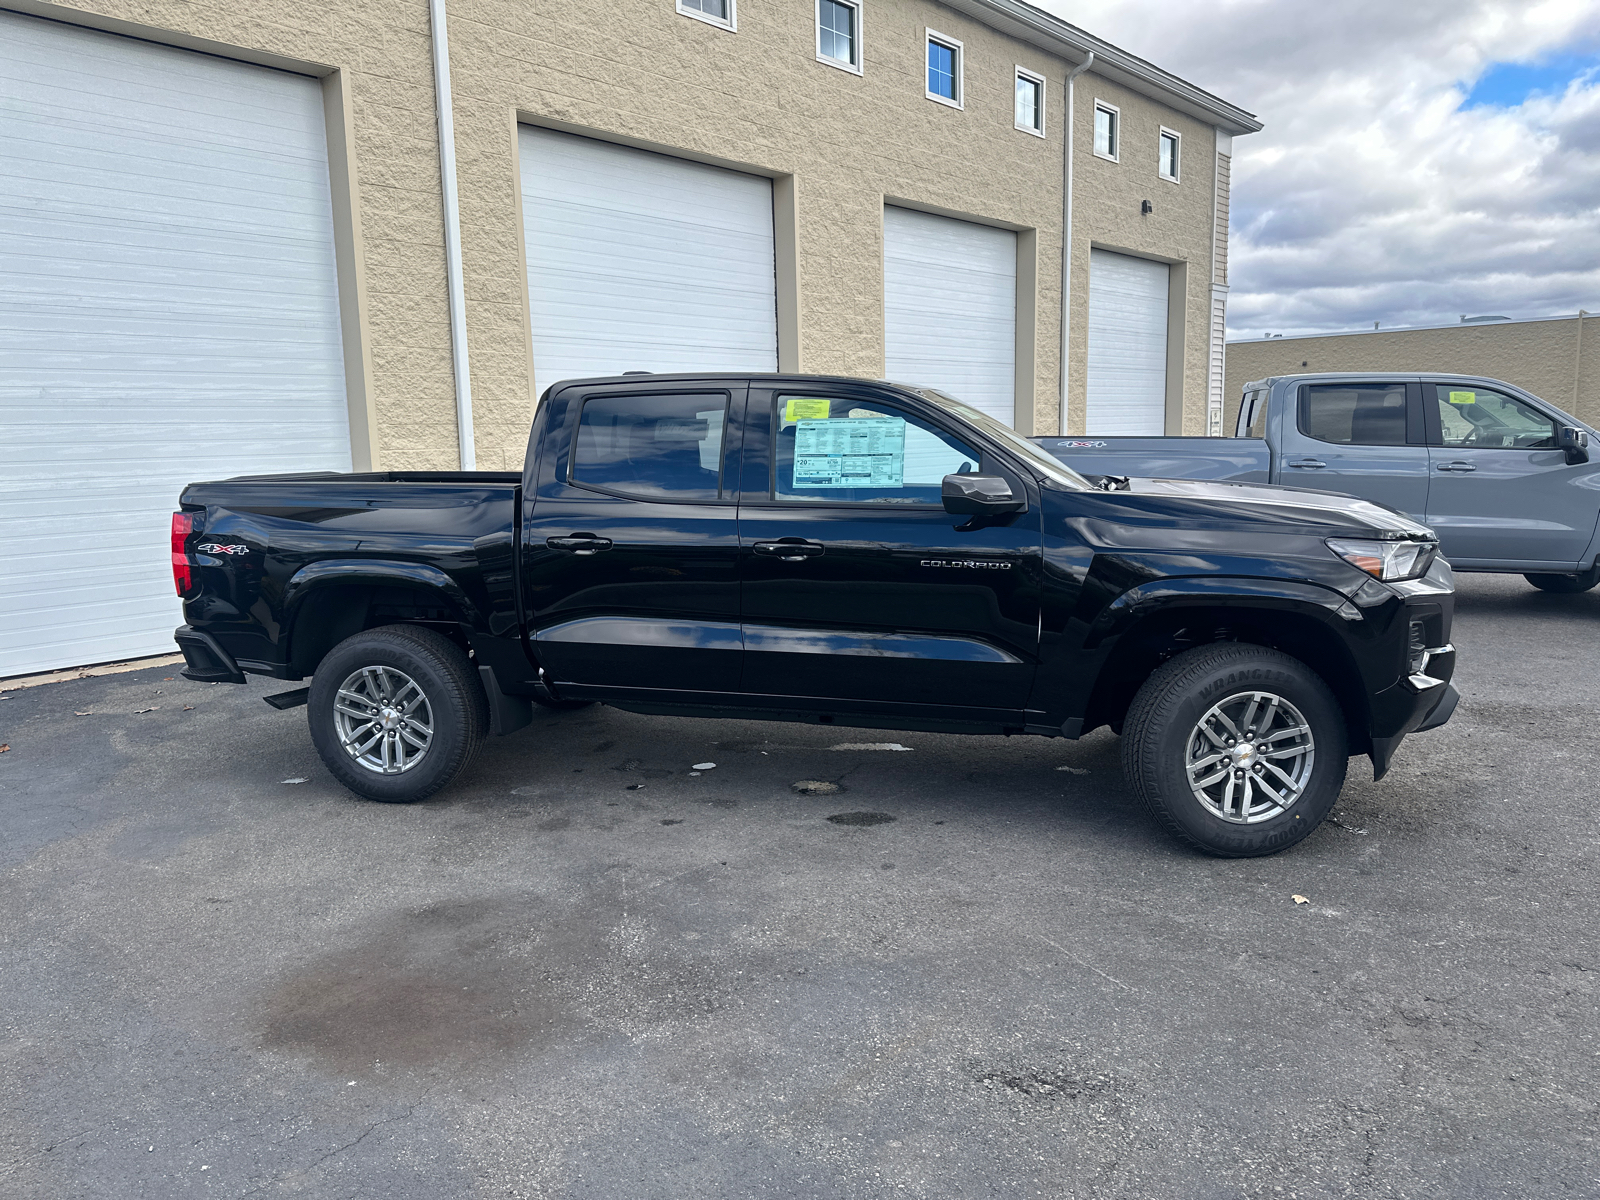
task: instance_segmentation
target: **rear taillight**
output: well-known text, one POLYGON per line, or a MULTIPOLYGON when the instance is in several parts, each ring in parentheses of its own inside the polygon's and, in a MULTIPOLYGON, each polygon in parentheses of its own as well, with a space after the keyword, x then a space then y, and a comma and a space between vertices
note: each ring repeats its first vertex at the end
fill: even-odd
POLYGON ((171 523, 171 562, 176 591, 179 598, 187 598, 193 591, 192 569, 185 547, 186 539, 193 529, 193 516, 183 512, 174 512, 171 523))

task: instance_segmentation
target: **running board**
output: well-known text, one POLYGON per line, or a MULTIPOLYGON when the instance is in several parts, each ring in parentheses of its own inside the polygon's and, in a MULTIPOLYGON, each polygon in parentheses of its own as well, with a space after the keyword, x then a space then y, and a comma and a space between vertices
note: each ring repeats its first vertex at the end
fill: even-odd
POLYGON ((262 698, 267 704, 278 710, 285 710, 307 704, 310 687, 306 687, 262 698))

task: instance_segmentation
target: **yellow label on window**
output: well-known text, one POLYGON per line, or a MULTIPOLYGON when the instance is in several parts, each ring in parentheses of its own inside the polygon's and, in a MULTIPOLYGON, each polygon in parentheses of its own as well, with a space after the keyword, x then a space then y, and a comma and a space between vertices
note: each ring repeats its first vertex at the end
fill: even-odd
POLYGON ((785 419, 791 421, 798 421, 804 419, 828 419, 830 415, 830 400, 823 398, 792 398, 787 401, 785 419))
POLYGON ((1450 404, 1459 405, 1474 404, 1476 401, 1475 393, 1470 391, 1451 391, 1448 395, 1450 404))

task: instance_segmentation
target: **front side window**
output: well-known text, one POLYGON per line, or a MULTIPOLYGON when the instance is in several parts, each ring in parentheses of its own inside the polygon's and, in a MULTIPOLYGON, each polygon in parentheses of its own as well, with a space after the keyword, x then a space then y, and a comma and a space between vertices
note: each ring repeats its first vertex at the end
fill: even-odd
POLYGON ((1470 385, 1440 384, 1435 386, 1443 443, 1447 448, 1550 449, 1558 446, 1555 422, 1523 402, 1498 392, 1470 385))
POLYGON ((927 97, 959 107, 962 103, 961 92, 961 43, 929 31, 927 43, 927 97))
POLYGON ((860 9, 858 4, 844 0, 818 0, 817 12, 818 30, 818 58, 829 64, 859 71, 861 65, 860 52, 860 9))
POLYGON ((806 503, 868 503, 886 505, 942 505, 942 481, 947 474, 978 473, 981 455, 960 440, 899 406, 882 402, 788 394, 775 399, 772 424, 774 440, 772 499, 806 503))
POLYGON ((681 14, 693 17, 730 29, 735 29, 735 8, 736 0, 677 0, 677 11, 681 14))
POLYGON ((602 395, 585 400, 579 421, 569 474, 570 482, 644 499, 689 501, 720 499, 723 444, 727 398, 723 393, 679 395, 602 395))
POLYGON ((1119 153, 1119 112, 1115 107, 1097 102, 1094 111, 1094 153, 1098 156, 1116 161, 1119 153))
POLYGON ((1406 445, 1405 384, 1362 384, 1308 385, 1302 388, 1300 404, 1300 429, 1309 437, 1328 443, 1351 445, 1398 446, 1406 445))
POLYGON ((1043 103, 1044 83, 1042 78, 1018 68, 1015 80, 1015 104, 1014 123, 1016 128, 1042 136, 1044 125, 1044 108, 1043 103))
POLYGON ((1175 132, 1163 129, 1160 134, 1158 148, 1158 172, 1161 178, 1174 182, 1178 182, 1180 155, 1180 136, 1175 132))

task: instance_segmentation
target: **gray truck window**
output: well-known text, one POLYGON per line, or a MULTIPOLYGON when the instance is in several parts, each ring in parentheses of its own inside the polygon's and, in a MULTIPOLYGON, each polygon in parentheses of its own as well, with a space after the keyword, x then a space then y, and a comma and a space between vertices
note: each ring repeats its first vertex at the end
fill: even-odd
POLYGON ((946 474, 977 473, 981 456, 952 435, 889 402, 785 394, 774 399, 773 499, 795 502, 941 505, 942 480, 946 474))
POLYGON ((1553 448, 1557 446, 1555 422, 1525 403, 1501 393, 1471 385, 1435 384, 1444 445, 1449 447, 1531 449, 1553 448))
POLYGON ((587 399, 581 412, 569 473, 570 482, 646 499, 685 500, 714 500, 720 498, 723 435, 727 402, 726 393, 687 395, 604 395, 587 399))
POLYGON ((1235 437, 1264 438, 1268 405, 1268 389, 1258 389, 1244 393, 1238 417, 1235 437))
POLYGON ((1301 432, 1314 439, 1335 444, 1397 446, 1406 445, 1405 384, 1346 384, 1306 385, 1301 388, 1299 422, 1301 432))

